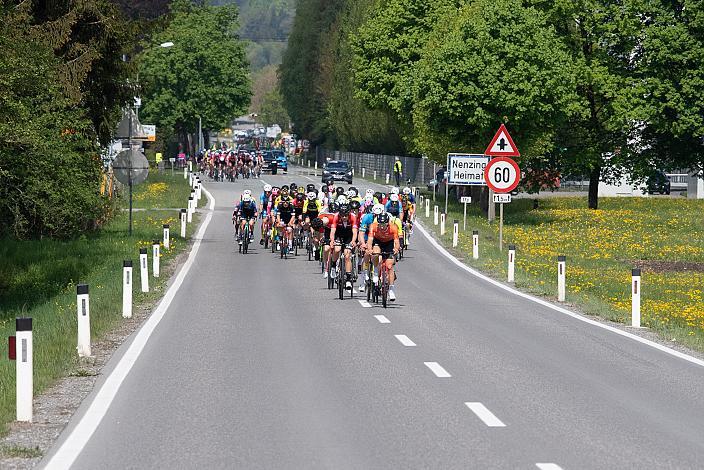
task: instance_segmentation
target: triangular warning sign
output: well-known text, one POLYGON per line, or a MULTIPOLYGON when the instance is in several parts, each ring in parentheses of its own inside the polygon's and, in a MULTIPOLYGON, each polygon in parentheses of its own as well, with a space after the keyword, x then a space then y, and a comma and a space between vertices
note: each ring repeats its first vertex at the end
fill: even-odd
POLYGON ((504 124, 502 124, 484 153, 486 156, 502 156, 517 157, 521 155, 517 148, 504 124))

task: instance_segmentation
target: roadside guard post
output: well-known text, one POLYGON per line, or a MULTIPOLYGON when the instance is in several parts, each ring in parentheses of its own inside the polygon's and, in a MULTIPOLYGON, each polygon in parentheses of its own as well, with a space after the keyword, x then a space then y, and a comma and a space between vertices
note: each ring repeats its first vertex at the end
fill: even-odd
POLYGON ((387 185, 389 184, 390 176, 387 172, 385 181, 387 185))
POLYGON ((180 232, 181 238, 186 238, 186 214, 187 210, 185 209, 181 209, 180 214, 180 221, 181 223, 180 228, 180 232))
POLYGON ((149 292, 148 273, 148 268, 147 264, 148 260, 147 249, 145 248, 140 248, 140 269, 141 287, 141 291, 145 293, 149 292))
POLYGON ((566 292, 566 256, 560 255, 562 256, 558 256, 558 302, 565 302, 566 292))
POLYGON ((164 248, 168 250, 170 246, 170 225, 168 224, 164 224, 163 227, 163 240, 164 248))
POLYGON ((78 321, 77 342, 77 350, 79 357, 87 357, 91 356, 90 320, 89 297, 89 286, 86 284, 79 284, 77 287, 77 317, 78 321))
POLYGON ((436 227, 439 223, 439 209, 437 205, 434 205, 434 225, 436 225, 436 227))
POLYGON ((426 198, 425 201, 425 217, 428 218, 430 217, 430 199, 426 198))
POLYGON ((123 286, 122 309, 122 314, 123 318, 132 318, 132 306, 133 272, 133 264, 132 260, 123 260, 123 286))
POLYGON ((632 327, 637 328, 641 328, 641 291, 642 287, 641 282, 641 269, 635 267, 632 271, 632 290, 631 288, 632 296, 632 327))
POLYGON ((187 218, 187 222, 190 223, 192 222, 192 218, 194 202, 194 197, 192 194, 190 197, 189 195, 188 205, 187 218))
POLYGON ((365 169, 363 166, 362 171, 362 178, 365 178, 365 169))
POLYGON ((155 240, 152 245, 153 269, 153 277, 158 278, 160 277, 160 244, 158 240, 155 240))
POLYGON ((440 234, 443 235, 445 234, 446 228, 446 215, 445 213, 441 213, 440 216, 440 234))
MULTIPOLYGON (((187 179, 187 170, 185 166, 183 170, 184 179, 187 179)), ((172 168, 173 170, 173 165, 172 168)))
POLYGON ((374 170, 373 178, 375 182, 377 178, 377 170, 374 170))
POLYGON ((453 223, 453 239, 452 246, 457 248, 458 242, 459 222, 456 218, 453 223))
POLYGON ((515 282, 515 249, 516 251, 515 245, 509 245, 508 256, 508 282, 515 282))
POLYGON ((479 257, 479 233, 476 229, 475 231, 474 229, 472 237, 473 241, 472 240, 473 252, 473 259, 478 259, 479 257))
POLYGON ((16 417, 17 421, 26 422, 32 422, 33 414, 33 352, 32 329, 32 318, 16 318, 16 337, 15 346, 16 368, 16 417))

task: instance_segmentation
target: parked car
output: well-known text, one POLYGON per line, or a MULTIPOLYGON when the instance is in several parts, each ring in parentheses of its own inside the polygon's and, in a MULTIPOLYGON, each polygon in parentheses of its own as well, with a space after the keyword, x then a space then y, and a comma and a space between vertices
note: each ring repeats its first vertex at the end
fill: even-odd
POLYGON ((669 179, 665 173, 660 170, 656 170, 648 179, 646 183, 647 190, 648 194, 652 194, 656 193, 669 195, 671 191, 671 183, 669 179))
POLYGON ((347 161, 343 161, 331 160, 324 164, 322 175, 322 182, 326 183, 330 181, 344 181, 351 185, 353 180, 352 171, 347 161))

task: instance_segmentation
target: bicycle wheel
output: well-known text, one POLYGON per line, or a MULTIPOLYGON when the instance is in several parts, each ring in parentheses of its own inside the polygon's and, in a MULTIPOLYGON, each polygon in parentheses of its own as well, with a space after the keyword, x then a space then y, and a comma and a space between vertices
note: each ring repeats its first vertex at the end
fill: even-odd
POLYGON ((370 279, 366 281, 365 282, 366 291, 367 297, 367 302, 369 302, 370 301, 372 296, 373 284, 370 277, 370 279))
POLYGON ((245 228, 245 230, 243 238, 243 254, 247 254, 248 248, 250 233, 249 223, 247 221, 245 228))
POLYGON ((338 285, 339 299, 342 300, 344 299, 344 291, 345 287, 344 276, 344 269, 342 269, 342 266, 338 266, 338 274, 337 281, 338 285))
POLYGON ((387 308, 388 293, 389 287, 388 274, 386 269, 384 269, 380 280, 381 282, 381 287, 382 307, 387 308))
POLYGON ((334 286, 335 280, 331 275, 331 271, 328 266, 328 289, 332 289, 334 286))

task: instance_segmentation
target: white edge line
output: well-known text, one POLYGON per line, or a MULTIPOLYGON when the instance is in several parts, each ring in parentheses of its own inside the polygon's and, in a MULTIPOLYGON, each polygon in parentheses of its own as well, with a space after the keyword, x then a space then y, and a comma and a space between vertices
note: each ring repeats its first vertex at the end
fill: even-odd
POLYGON ((466 406, 489 427, 505 427, 506 425, 500 420, 489 410, 482 403, 478 402, 465 402, 466 406))
POLYGON ((402 345, 410 347, 416 346, 416 343, 415 343, 409 338, 405 335, 394 335, 396 338, 402 345))
POLYGON ((437 250, 457 266, 471 274, 506 291, 510 292, 517 296, 521 297, 581 321, 633 340, 689 362, 704 367, 704 361, 687 354, 677 351, 668 347, 619 329, 585 317, 561 307, 552 304, 546 301, 514 289, 491 278, 462 263, 437 242, 424 228, 419 222, 416 226, 437 250))
POLYGON ((430 369, 437 377, 442 378, 448 378, 452 377, 439 363, 435 362, 424 362, 424 365, 430 369))
POLYGON ((375 315, 374 317, 381 323, 385 324, 390 323, 390 319, 389 321, 388 318, 383 315, 375 315))
POLYGON ((562 470, 562 468, 558 465, 554 463, 536 463, 536 467, 542 470, 562 470))
POLYGON ((129 347, 100 388, 86 411, 68 437, 61 445, 48 462, 44 468, 57 469, 69 469, 85 446, 105 415, 123 382, 140 355, 151 335, 165 314, 189 271, 199 250, 203 236, 209 224, 212 217, 215 201, 212 195, 203 187, 204 191, 210 202, 208 207, 210 211, 194 237, 195 241, 192 249, 186 261, 160 303, 137 333, 129 347))

